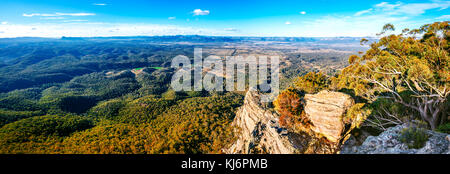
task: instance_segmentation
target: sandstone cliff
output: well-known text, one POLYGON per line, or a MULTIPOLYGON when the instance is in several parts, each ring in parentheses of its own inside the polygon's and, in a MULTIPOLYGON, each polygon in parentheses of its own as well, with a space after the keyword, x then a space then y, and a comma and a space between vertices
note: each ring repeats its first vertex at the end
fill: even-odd
POLYGON ((326 138, 320 138, 306 134, 291 132, 279 126, 278 121, 278 114, 273 111, 260 102, 260 94, 256 91, 248 91, 245 97, 244 105, 240 107, 232 124, 236 127, 237 139, 229 148, 224 149, 224 153, 237 153, 241 154, 256 153, 282 154, 303 153, 317 153, 321 154, 325 153, 358 154, 373 154, 377 153, 381 154, 390 153, 396 154, 433 153, 439 153, 450 154, 450 135, 427 130, 429 138, 424 147, 417 149, 411 149, 399 140, 400 132, 407 126, 401 125, 390 128, 384 132, 377 136, 368 136, 360 146, 357 146, 356 140, 352 137, 341 146, 342 135, 345 131, 346 124, 341 120, 347 110, 352 106, 354 102, 350 96, 338 92, 322 91, 317 94, 304 96, 305 110, 307 116, 313 124, 311 129, 326 138))
POLYGON ((279 127, 278 122, 278 115, 264 107, 260 100, 260 94, 255 91, 248 91, 245 97, 243 106, 239 109, 233 122, 233 126, 237 126, 237 140, 230 148, 223 150, 227 153, 259 153, 282 154, 288 154, 295 153, 295 145, 288 140, 285 130, 279 127))
POLYGON ((341 136, 344 130, 344 123, 342 120, 342 118, 345 113, 347 109, 354 105, 354 100, 348 95, 343 93, 337 92, 333 92, 324 90, 316 94, 306 94, 304 98, 306 104, 305 108, 305 112, 308 118, 313 123, 312 130, 325 136, 329 140, 333 142, 338 142, 341 138, 341 136))
POLYGON ((285 129, 280 127, 278 123, 278 114, 266 107, 260 101, 260 94, 256 91, 248 91, 245 97, 243 106, 238 110, 235 118, 232 124, 236 127, 237 139, 230 147, 224 150, 225 153, 260 153, 281 154, 304 153, 335 153, 340 145, 336 142, 341 139, 341 134, 344 129, 344 124, 342 121, 342 117, 348 107, 354 103, 350 96, 342 93, 325 91, 319 93, 315 95, 308 95, 304 98, 306 103, 305 110, 313 124, 313 130, 318 133, 325 136, 332 143, 322 143, 323 139, 314 137, 307 134, 290 132, 285 129))

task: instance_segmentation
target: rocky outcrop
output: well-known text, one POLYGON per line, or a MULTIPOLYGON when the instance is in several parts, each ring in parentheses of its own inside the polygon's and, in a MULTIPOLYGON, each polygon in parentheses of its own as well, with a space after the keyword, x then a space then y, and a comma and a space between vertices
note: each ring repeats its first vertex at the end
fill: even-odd
POLYGON ((325 136, 327 142, 322 141, 323 138, 319 138, 305 134, 289 132, 278 125, 278 115, 260 102, 260 93, 256 91, 248 91, 244 100, 244 105, 238 110, 235 118, 232 123, 236 128, 237 139, 231 146, 223 150, 225 153, 236 154, 260 153, 279 154, 306 153, 336 153, 339 149, 341 154, 443 154, 450 154, 450 135, 427 130, 426 131, 429 137, 423 148, 417 149, 410 149, 407 144, 402 143, 399 139, 402 130, 408 126, 401 125, 387 129, 386 131, 377 136, 368 136, 365 140, 361 139, 362 144, 358 143, 352 135, 342 146, 336 141, 340 140, 345 126, 342 119, 347 109, 353 105, 353 101, 351 97, 345 94, 336 92, 323 91, 313 95, 306 95, 304 99, 306 103, 305 110, 313 125, 311 128, 317 133, 325 136))
POLYGON ((343 93, 337 92, 333 92, 324 90, 316 94, 306 94, 304 98, 306 104, 304 110, 309 120, 311 121, 313 125, 311 129, 317 133, 321 134, 325 137, 332 142, 338 142, 341 138, 345 126, 342 118, 347 110, 354 104, 354 100, 348 95, 343 93))
MULTIPOLYGON (((260 93, 256 91, 248 91, 244 100, 244 104, 237 112, 233 124, 236 128, 237 140, 228 148, 223 150, 226 153, 260 153, 281 154, 304 153, 335 153, 338 146, 338 142, 329 142, 323 143, 323 138, 318 138, 305 133, 297 133, 291 132, 279 126, 278 121, 278 114, 272 111, 261 103, 260 98, 260 93)), ((305 98, 307 104, 305 110, 309 116, 314 125, 314 130, 332 140, 335 141, 339 140, 344 128, 344 124, 342 121, 342 117, 348 107, 354 103, 351 97, 342 93, 334 92, 324 91, 314 95, 308 95, 305 98)))
POLYGON ((278 115, 265 107, 260 101, 260 93, 256 91, 248 91, 244 100, 244 104, 237 112, 233 124, 237 129, 237 141, 229 148, 224 150, 225 153, 235 154, 236 153, 242 154, 255 153, 285 154, 295 153, 296 149, 294 144, 291 143, 288 139, 286 130, 279 127, 278 122, 278 115))
POLYGON ((401 142, 399 139, 402 130, 408 126, 406 124, 389 128, 377 136, 370 136, 365 140, 361 146, 355 146, 355 139, 351 137, 350 139, 346 141, 341 149, 341 154, 450 154, 450 135, 448 134, 440 133, 428 130, 425 130, 426 134, 428 134, 428 139, 423 148, 417 149, 410 149, 407 144, 401 142))

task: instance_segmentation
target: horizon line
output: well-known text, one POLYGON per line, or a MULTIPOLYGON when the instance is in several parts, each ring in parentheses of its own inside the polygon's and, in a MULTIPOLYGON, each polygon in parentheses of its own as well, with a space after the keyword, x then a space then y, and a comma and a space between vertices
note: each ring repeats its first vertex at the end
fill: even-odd
POLYGON ((381 38, 378 36, 257 36, 243 35, 239 36, 239 35, 235 36, 219 35, 153 35, 149 36, 141 35, 132 35, 130 36, 120 35, 118 36, 70 36, 50 37, 29 36, 9 37, 0 37, 0 39, 8 39, 29 38, 36 38, 53 39, 74 38, 108 38, 123 37, 121 38, 130 37, 162 37, 173 36, 171 37, 178 36, 190 36, 211 37, 227 37, 231 38, 233 37, 254 38, 381 38))

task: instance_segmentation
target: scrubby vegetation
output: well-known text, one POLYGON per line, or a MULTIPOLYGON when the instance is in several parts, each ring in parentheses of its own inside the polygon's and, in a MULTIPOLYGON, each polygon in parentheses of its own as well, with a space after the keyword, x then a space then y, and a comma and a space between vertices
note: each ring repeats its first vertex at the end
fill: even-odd
MULTIPOLYGON (((405 29, 398 35, 393 34, 382 37, 380 41, 370 44, 371 48, 363 56, 351 56, 349 59, 350 66, 344 69, 339 76, 340 82, 340 87, 353 89, 356 94, 368 100, 380 103, 378 107, 377 115, 374 115, 378 121, 371 121, 375 126, 383 128, 386 122, 396 122, 401 123, 409 120, 416 119, 425 121, 431 129, 436 129, 438 126, 447 122, 448 112, 448 99, 450 92, 449 46, 448 42, 449 36, 449 27, 448 22, 436 22, 436 23, 425 25, 418 29, 411 30, 405 29), (381 103, 390 103, 388 106, 381 103)), ((381 35, 395 28, 391 25, 386 25, 381 35)))
POLYGON ((69 136, 75 132, 84 130, 93 127, 93 120, 77 116, 61 116, 49 115, 47 116, 40 116, 23 119, 3 126, 0 130, 0 153, 41 153, 48 152, 53 153, 57 147, 55 145, 65 137, 69 136))
POLYGON ((408 145, 409 149, 410 148, 418 149, 423 147, 428 139, 428 136, 426 132, 423 128, 415 127, 410 127, 402 130, 399 139, 402 142, 408 145))
POLYGON ((436 130, 439 132, 450 134, 450 123, 445 123, 447 124, 443 124, 439 126, 436 130))
MULTIPOLYGON (((425 122, 429 129, 448 132, 448 124, 450 81, 449 49, 450 27, 447 22, 436 22, 414 30, 404 29, 401 34, 388 34, 389 30, 394 30, 393 25, 387 24, 380 35, 385 35, 381 39, 370 44, 370 49, 363 54, 350 56, 348 61, 350 65, 335 75, 326 75, 320 72, 311 72, 296 78, 290 87, 281 92, 274 102, 275 108, 280 115, 280 124, 294 130, 304 131, 309 129, 298 129, 306 127, 310 124, 304 116, 303 107, 303 96, 307 93, 315 93, 322 90, 340 91, 351 95, 357 103, 347 111, 344 122, 349 123, 355 128, 375 128, 380 131, 385 130, 389 127, 406 123, 425 122)), ((426 140, 426 136, 422 134, 421 130, 405 130, 403 140, 413 148, 419 148, 426 140)), ((369 40, 363 39, 360 43, 365 44, 369 40)))
MULTIPOLYGON (((179 41, 181 36, 148 38, 122 38, 115 41, 98 39, 68 38, 57 40, 22 42, 1 42, 0 50, 0 153, 220 153, 234 138, 231 124, 237 108, 243 104, 243 93, 194 91, 176 92, 169 88, 174 69, 169 68, 171 59, 177 55, 193 56, 194 45, 156 44, 162 41, 179 41)), ((310 123, 303 110, 303 96, 325 90, 339 91, 351 95, 357 103, 348 111, 343 119, 352 129, 373 127, 382 131, 389 127, 417 120, 425 121, 428 128, 448 133, 449 84, 449 22, 438 22, 413 30, 405 30, 400 34, 385 35, 395 27, 388 25, 383 32, 384 36, 378 41, 372 41, 366 53, 351 56, 345 61, 352 51, 317 52, 303 53, 288 49, 266 49, 275 52, 282 52, 286 57, 282 64, 281 93, 273 103, 274 109, 279 112, 281 125, 298 132, 308 132, 310 123)), ((192 36, 192 40, 200 42, 221 42, 238 40, 245 44, 246 40, 241 38, 232 38, 192 36)), ((408 141, 416 138, 417 132, 405 133, 405 142, 413 142, 412 147, 418 147, 417 142, 422 142, 421 135, 418 141, 408 141)), ((323 139, 319 138, 310 143, 321 144, 323 139)), ((215 45, 201 45, 208 49, 224 43, 215 45)), ((278 38, 263 38, 269 40, 278 38)), ((246 50, 242 52, 252 54, 246 50)))
MULTIPOLYGON (((175 153, 220 153, 222 148, 233 139, 231 123, 236 107, 242 104, 242 96, 230 93, 223 96, 199 97, 178 101, 176 105, 170 106, 159 106, 164 112, 160 115, 155 115, 152 120, 144 119, 145 122, 130 117, 129 113, 118 114, 118 121, 108 122, 101 122, 98 126, 76 134, 67 138, 60 144, 63 153, 69 153, 175 153), (132 123, 119 123, 123 121, 132 123)), ((124 110, 135 112, 142 111, 146 106, 137 107, 135 106, 124 106, 124 110)))
POLYGON ((70 116, 58 115, 26 118, 6 125, 0 128, 0 153, 7 153, 220 153, 222 148, 226 146, 233 138, 231 123, 238 106, 242 105, 243 96, 239 94, 227 93, 228 94, 178 99, 166 99, 155 96, 147 96, 135 99, 125 98, 119 98, 102 102, 88 111, 86 116, 70 116))
POLYGON ((204 91, 196 91, 176 92, 170 89, 170 82, 174 70, 169 68, 171 59, 177 55, 192 55, 193 47, 172 45, 166 46, 149 45, 138 38, 129 40, 123 39, 119 42, 107 40, 72 40, 65 38, 61 40, 53 40, 46 42, 24 42, 18 45, 14 41, 0 44, 0 61, 5 63, 0 68, 0 116, 0 153, 218 153, 233 139, 231 122, 238 107, 242 105, 243 95, 229 92, 211 93, 204 91), (11 50, 19 51, 23 54, 12 54, 11 50))

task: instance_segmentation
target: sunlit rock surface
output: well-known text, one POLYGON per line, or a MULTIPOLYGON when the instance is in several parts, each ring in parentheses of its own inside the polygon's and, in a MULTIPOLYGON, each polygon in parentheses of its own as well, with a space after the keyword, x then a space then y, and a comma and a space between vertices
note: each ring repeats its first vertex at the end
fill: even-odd
POLYGON ((279 127, 278 122, 278 115, 275 113, 267 109, 260 101, 260 93, 253 91, 248 91, 245 97, 243 106, 239 109, 233 122, 233 126, 237 126, 237 140, 231 147, 225 150, 226 153, 237 153, 241 154, 256 153, 285 154, 295 153, 295 146, 288 140, 286 131, 279 127))
POLYGON ((325 91, 314 95, 308 95, 306 102, 307 104, 309 116, 314 124, 314 130, 330 139, 324 143, 322 138, 313 137, 308 134, 289 132, 285 129, 280 127, 278 123, 278 114, 265 106, 260 100, 260 93, 256 91, 248 91, 244 100, 244 105, 238 110, 232 125, 236 127, 237 139, 229 148, 224 149, 225 153, 237 153, 241 154, 254 153, 286 154, 299 153, 335 153, 339 145, 338 141, 344 128, 344 123, 342 123, 342 117, 346 110, 354 103, 351 97, 342 93, 325 91))
POLYGON ((329 140, 333 142, 338 142, 344 130, 344 124, 342 118, 347 110, 354 104, 354 100, 348 95, 343 93, 327 91, 326 90, 320 92, 316 94, 306 94, 304 98, 306 105, 304 110, 308 117, 311 121, 313 125, 312 130, 325 136, 329 140))

